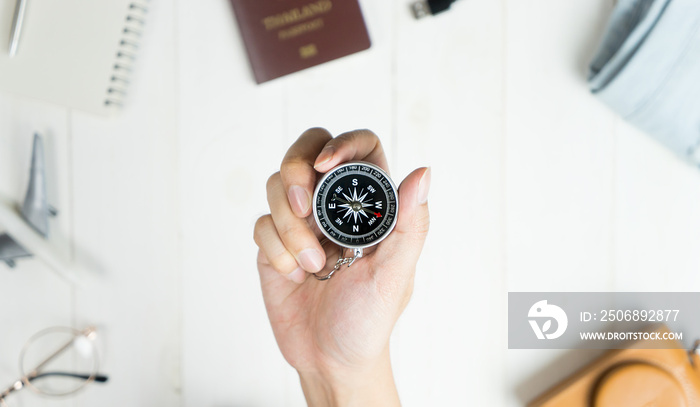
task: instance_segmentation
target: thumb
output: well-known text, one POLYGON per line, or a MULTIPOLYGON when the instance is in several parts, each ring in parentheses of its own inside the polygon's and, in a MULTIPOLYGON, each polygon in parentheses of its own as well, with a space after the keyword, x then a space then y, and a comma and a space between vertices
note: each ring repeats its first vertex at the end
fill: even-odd
POLYGON ((430 221, 427 200, 431 179, 431 169, 423 167, 415 170, 404 179, 399 188, 399 209, 396 226, 391 234, 379 246, 375 254, 377 264, 385 264, 392 269, 398 268, 407 272, 412 272, 419 258, 429 227, 430 221))

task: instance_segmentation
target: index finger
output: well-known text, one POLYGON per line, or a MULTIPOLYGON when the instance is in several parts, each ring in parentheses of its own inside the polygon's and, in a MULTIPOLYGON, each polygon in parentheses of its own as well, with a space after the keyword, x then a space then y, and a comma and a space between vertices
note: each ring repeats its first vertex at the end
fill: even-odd
POLYGON ((314 164, 314 168, 318 171, 323 173, 327 172, 336 166, 347 161, 360 160, 372 163, 379 166, 388 173, 388 165, 382 145, 376 134, 369 130, 362 129, 345 133, 329 141, 318 156, 314 164))
POLYGON ((312 128, 305 131, 288 150, 281 164, 280 175, 291 207, 294 214, 299 217, 308 217, 311 212, 311 200, 315 186, 317 173, 313 165, 319 153, 332 137, 329 132, 321 128, 312 128))

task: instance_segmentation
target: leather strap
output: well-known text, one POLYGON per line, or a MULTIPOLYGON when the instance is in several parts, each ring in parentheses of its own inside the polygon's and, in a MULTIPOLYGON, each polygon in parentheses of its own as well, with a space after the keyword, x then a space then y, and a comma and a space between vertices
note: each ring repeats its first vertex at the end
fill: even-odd
MULTIPOLYGON (((626 349, 610 351, 528 404, 531 407, 598 407, 640 405, 671 406, 700 406, 700 355, 696 353, 690 355, 680 342, 656 343, 642 341, 632 344, 626 349)), ((664 326, 655 326, 650 331, 663 333, 669 330, 664 326)))
POLYGON ((641 406, 668 407, 687 407, 687 403, 681 383, 669 372, 656 366, 644 362, 624 364, 612 369, 603 376, 594 394, 594 407, 641 406))
POLYGON ((699 340, 695 342, 695 344, 694 348, 690 351, 689 356, 692 365, 694 370, 698 375, 699 378, 700 376, 700 340, 699 340))

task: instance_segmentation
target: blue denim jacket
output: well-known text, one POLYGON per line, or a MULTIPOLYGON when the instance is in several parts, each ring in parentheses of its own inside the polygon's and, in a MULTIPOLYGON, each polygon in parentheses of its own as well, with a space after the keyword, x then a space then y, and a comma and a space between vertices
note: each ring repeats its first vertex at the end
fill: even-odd
POLYGON ((589 82, 592 92, 627 120, 646 132, 695 165, 700 166, 700 0, 619 0, 610 20, 602 43, 591 64, 589 82))

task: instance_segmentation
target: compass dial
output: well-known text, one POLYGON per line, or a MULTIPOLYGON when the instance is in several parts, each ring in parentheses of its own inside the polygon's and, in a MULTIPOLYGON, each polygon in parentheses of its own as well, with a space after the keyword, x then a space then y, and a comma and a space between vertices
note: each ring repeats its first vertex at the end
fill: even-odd
POLYGON ((376 244, 387 236, 395 225, 398 208, 397 191, 392 181, 383 170, 372 164, 361 162, 352 162, 338 166, 326 174, 320 181, 314 194, 314 216, 320 228, 329 239, 344 247, 362 248, 376 244))

